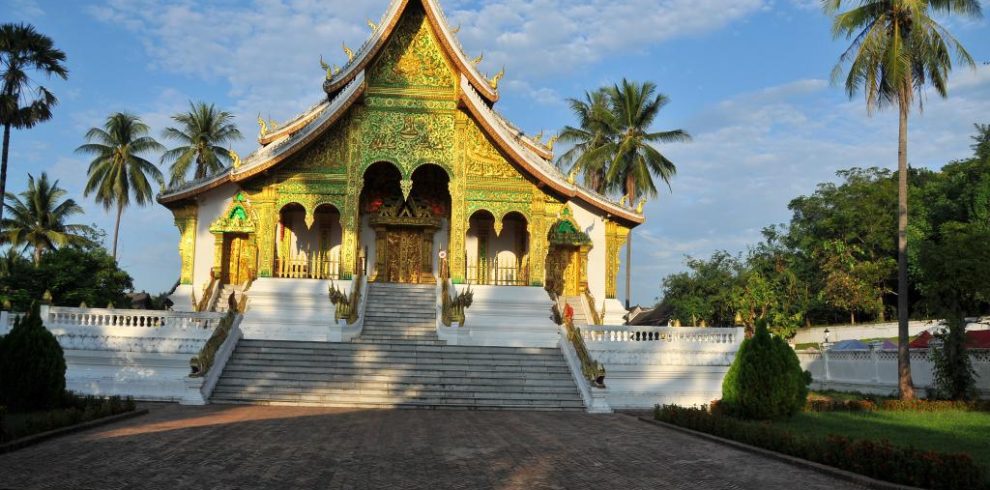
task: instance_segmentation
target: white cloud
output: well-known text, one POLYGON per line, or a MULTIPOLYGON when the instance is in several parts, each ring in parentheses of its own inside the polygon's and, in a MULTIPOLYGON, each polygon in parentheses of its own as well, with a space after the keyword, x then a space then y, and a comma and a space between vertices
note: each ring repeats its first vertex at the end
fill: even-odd
POLYGON ((37 0, 6 0, 0 3, 3 7, 3 10, 10 12, 16 17, 21 17, 25 19, 33 20, 44 16, 45 12, 39 4, 37 0))
MULTIPOLYGON (((684 270, 683 255, 706 256, 718 249, 740 252, 761 239, 760 231, 764 226, 789 221, 790 214, 786 207, 790 199, 813 192, 817 183, 835 180, 835 171, 855 166, 895 168, 897 127, 895 114, 888 112, 868 117, 861 99, 847 100, 842 91, 819 80, 802 80, 732 97, 708 107, 684 125, 695 136, 694 143, 672 145, 662 150, 678 165, 679 172, 673 181, 673 195, 664 195, 647 206, 648 223, 635 232, 640 243, 649 242, 649 247, 634 248, 634 269, 640 300, 654 296, 658 280, 666 275, 684 270)), ((911 165, 938 168, 952 160, 969 156, 973 122, 988 122, 990 111, 990 66, 975 72, 961 70, 955 73, 949 99, 928 95, 923 112, 915 111, 910 120, 909 155, 911 165)))
MULTIPOLYGON (((289 118, 323 97, 321 86, 323 75, 318 63, 321 54, 330 62, 343 63, 342 41, 356 49, 369 35, 365 19, 378 19, 388 6, 385 0, 355 2, 338 0, 253 0, 249 7, 230 4, 181 0, 172 3, 153 0, 107 0, 104 4, 90 8, 91 15, 104 22, 119 25, 141 35, 153 68, 207 80, 228 81, 240 119, 253 121, 258 112, 279 119, 289 118)), ((609 56, 642 49, 670 39, 712 31, 759 9, 764 0, 628 0, 621 2, 598 0, 511 0, 507 2, 484 1, 479 7, 461 0, 445 3, 451 24, 461 25, 460 38, 471 55, 485 51, 484 68, 493 73, 503 66, 509 70, 506 82, 524 86, 523 92, 539 104, 549 105, 558 95, 545 87, 535 88, 519 80, 572 72, 609 56)))

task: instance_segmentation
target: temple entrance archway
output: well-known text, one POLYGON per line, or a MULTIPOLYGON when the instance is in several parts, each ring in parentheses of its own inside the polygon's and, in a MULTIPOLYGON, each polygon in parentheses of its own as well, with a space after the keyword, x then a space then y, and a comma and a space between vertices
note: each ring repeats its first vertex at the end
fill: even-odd
POLYGON ((428 164, 421 166, 413 172, 411 179, 403 180, 397 167, 387 162, 379 162, 369 167, 365 174, 361 198, 362 222, 368 231, 362 233, 368 251, 369 263, 374 264, 368 278, 376 282, 417 283, 434 283, 434 260, 438 232, 445 228, 450 210, 450 198, 448 188, 449 176, 440 166, 428 164))

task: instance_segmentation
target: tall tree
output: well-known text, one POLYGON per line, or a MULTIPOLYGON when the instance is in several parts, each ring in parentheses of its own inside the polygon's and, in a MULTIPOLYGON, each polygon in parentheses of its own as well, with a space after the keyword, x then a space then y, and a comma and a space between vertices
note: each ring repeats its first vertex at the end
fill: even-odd
MULTIPOLYGON (((652 127, 661 110, 670 101, 665 95, 657 93, 657 86, 651 82, 637 83, 625 79, 620 83, 608 89, 615 120, 613 129, 617 137, 602 148, 613 158, 605 175, 606 185, 621 189, 630 204, 641 196, 653 197, 658 194, 653 178, 658 177, 669 186, 670 180, 676 173, 676 166, 656 148, 656 144, 691 141, 690 135, 683 130, 651 132, 652 127)), ((627 239, 626 268, 626 286, 627 308, 630 300, 632 232, 627 239)))
POLYGON ((850 47, 843 53, 833 72, 833 79, 840 80, 847 65, 844 86, 850 98, 861 90, 865 95, 868 111, 896 106, 899 116, 898 165, 899 170, 898 281, 899 352, 898 357, 899 391, 902 399, 913 399, 915 395, 911 376, 908 343, 908 263, 907 246, 908 200, 907 143, 908 118, 912 104, 929 85, 942 97, 947 97, 947 78, 952 66, 952 53, 962 63, 975 66, 974 61, 962 45, 947 29, 932 18, 933 14, 961 14, 973 17, 981 16, 980 0, 860 0, 856 2, 839 0, 823 0, 825 13, 833 16, 833 37, 853 40, 850 47), (843 12, 839 10, 851 3, 856 5, 843 12))
POLYGON ((116 220, 114 229, 112 255, 115 260, 117 255, 120 222, 123 211, 131 202, 132 197, 137 204, 142 206, 151 202, 155 194, 148 177, 164 186, 163 176, 156 166, 140 155, 147 152, 163 151, 164 147, 148 134, 150 128, 134 115, 116 113, 109 116, 102 128, 91 128, 86 134, 87 143, 77 148, 76 152, 95 155, 88 169, 88 179, 84 192, 85 197, 95 193, 95 201, 109 210, 116 206, 116 220))
MULTIPOLYGON (((0 123, 3 127, 2 159, 0 157, 0 199, 6 195, 6 185, 11 129, 27 129, 52 118, 52 107, 57 104, 57 97, 45 87, 32 83, 31 72, 38 72, 50 78, 54 76, 67 79, 68 71, 63 64, 66 59, 65 53, 55 48, 52 39, 37 32, 31 25, 7 23, 0 26, 0 65, 4 70, 0 75, 2 82, 0 89, 0 123)), ((0 220, 3 215, 3 206, 0 206, 0 220)))
POLYGON ((221 170, 233 159, 230 151, 222 146, 241 139, 242 135, 232 122, 234 117, 231 113, 219 110, 212 104, 190 102, 189 112, 175 115, 171 118, 179 124, 179 128, 169 127, 163 133, 164 138, 178 141, 183 145, 172 149, 163 154, 161 163, 172 162, 170 170, 170 186, 176 186, 184 183, 190 168, 195 163, 194 180, 198 180, 221 170))
POLYGON ((71 199, 62 200, 68 192, 58 186, 58 181, 50 182, 46 173, 42 173, 37 181, 29 175, 28 188, 18 196, 8 193, 4 206, 9 213, 7 218, 2 220, 3 241, 15 247, 29 247, 33 249, 33 259, 36 266, 41 263, 42 252, 73 244, 83 245, 88 242, 87 236, 90 232, 90 226, 75 224, 67 224, 66 220, 72 216, 83 213, 82 208, 71 199))
POLYGON ((607 190, 605 177, 612 155, 608 154, 608 143, 614 141, 617 136, 614 130, 616 123, 612 110, 607 89, 602 88, 593 92, 586 92, 584 100, 576 99, 569 99, 569 104, 579 123, 578 127, 566 126, 560 134, 560 142, 575 144, 568 151, 562 154, 558 160, 558 165, 568 168, 569 173, 581 173, 585 184, 594 191, 604 194, 607 190))
POLYGON ((977 134, 971 137, 975 142, 972 147, 978 160, 990 161, 990 124, 974 124, 977 134))

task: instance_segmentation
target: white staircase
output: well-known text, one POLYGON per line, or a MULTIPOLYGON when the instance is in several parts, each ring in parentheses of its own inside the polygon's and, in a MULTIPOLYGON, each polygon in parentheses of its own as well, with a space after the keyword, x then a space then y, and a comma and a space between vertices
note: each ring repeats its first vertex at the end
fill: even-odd
POLYGON ((385 344, 440 345, 436 330, 436 285, 412 285, 379 283, 369 285, 368 306, 361 335, 351 342, 385 344))
POLYGON ((566 304, 573 309, 573 318, 572 316, 573 325, 577 327, 583 327, 589 324, 585 310, 581 298, 578 296, 569 296, 565 298, 566 304))
POLYGON ((233 294, 235 298, 235 304, 239 304, 245 293, 242 286, 238 285, 224 285, 218 297, 214 311, 227 313, 229 306, 229 297, 233 294))
POLYGON ((309 303, 310 290, 302 286, 280 287, 262 284, 260 296, 257 281, 251 292, 249 312, 244 321, 252 333, 239 343, 224 370, 211 399, 214 403, 353 407, 497 410, 582 411, 585 406, 562 352, 558 348, 450 346, 438 338, 436 332, 436 286, 373 284, 369 286, 367 310, 361 335, 349 343, 261 340, 262 333, 277 330, 282 338, 289 332, 307 332, 319 314, 318 307, 309 303), (258 321, 280 317, 273 312, 280 303, 282 309, 297 309, 287 331, 281 322, 264 328, 258 321), (255 304, 261 304, 268 313, 258 314, 255 304), (303 307, 296 306, 303 297, 303 307))

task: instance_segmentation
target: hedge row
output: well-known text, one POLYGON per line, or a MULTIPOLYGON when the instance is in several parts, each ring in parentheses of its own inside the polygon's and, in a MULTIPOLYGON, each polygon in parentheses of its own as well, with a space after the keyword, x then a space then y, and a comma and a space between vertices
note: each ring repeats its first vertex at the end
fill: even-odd
POLYGON ((0 407, 0 442, 4 442, 35 434, 78 424, 101 418, 132 411, 137 407, 134 400, 129 397, 125 399, 117 396, 106 398, 90 396, 80 397, 67 392, 62 398, 60 408, 29 414, 15 427, 10 427, 8 431, 3 429, 4 422, 3 417, 4 407, 0 407))
POLYGON ((838 411, 861 412, 882 410, 887 411, 901 411, 924 412, 928 413, 946 411, 990 411, 990 401, 944 401, 912 400, 908 401, 892 399, 833 400, 827 399, 814 399, 807 402, 804 411, 809 412, 829 412, 838 411))
POLYGON ((689 408, 666 405, 656 407, 654 416, 657 420, 830 466, 895 483, 934 489, 990 489, 982 470, 969 455, 941 453, 894 446, 888 441, 856 440, 832 435, 824 439, 797 434, 767 423, 745 422, 728 416, 709 413, 707 407, 689 408))

